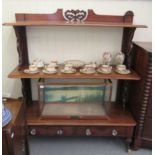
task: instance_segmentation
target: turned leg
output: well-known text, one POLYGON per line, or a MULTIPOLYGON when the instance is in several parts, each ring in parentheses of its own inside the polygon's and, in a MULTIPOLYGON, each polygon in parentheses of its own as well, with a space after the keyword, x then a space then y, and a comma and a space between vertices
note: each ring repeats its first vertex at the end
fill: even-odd
POLYGON ((130 146, 132 141, 131 138, 127 138, 125 139, 126 145, 126 149, 128 153, 132 151, 131 150, 130 146))

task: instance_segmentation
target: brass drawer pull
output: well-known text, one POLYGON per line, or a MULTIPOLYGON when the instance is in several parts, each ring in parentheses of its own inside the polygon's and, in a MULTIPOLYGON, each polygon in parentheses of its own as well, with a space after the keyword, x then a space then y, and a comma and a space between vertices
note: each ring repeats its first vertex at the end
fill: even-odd
POLYGON ((85 132, 87 136, 90 136, 92 134, 90 129, 86 129, 86 132, 85 132))
POLYGON ((61 129, 57 131, 57 135, 62 135, 63 133, 63 129, 62 131, 61 129))
POLYGON ((116 129, 113 129, 112 131, 112 135, 115 136, 117 136, 118 133, 116 129))
POLYGON ((31 135, 36 135, 36 129, 32 129, 30 132, 31 135))

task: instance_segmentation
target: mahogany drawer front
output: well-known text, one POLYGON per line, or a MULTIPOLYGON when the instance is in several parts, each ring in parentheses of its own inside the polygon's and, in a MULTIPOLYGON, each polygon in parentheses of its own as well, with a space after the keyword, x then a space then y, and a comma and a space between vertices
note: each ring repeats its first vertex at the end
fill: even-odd
MULTIPOLYGON (((130 136, 133 134, 128 134, 127 132, 127 130, 128 132, 127 127, 77 127, 76 130, 76 135, 81 136, 121 136, 123 137, 129 135, 130 136)), ((133 131, 132 128, 131 131, 133 131)))
POLYGON ((102 127, 94 126, 30 126, 29 129, 29 134, 35 136, 35 135, 50 136, 111 136, 128 137, 132 137, 133 131, 133 127, 112 127, 110 126, 106 127, 100 126, 102 127))
POLYGON ((69 136, 73 135, 73 129, 72 127, 68 127, 60 126, 61 127, 57 126, 33 126, 29 127, 29 134, 33 136, 37 135, 44 136, 69 136))

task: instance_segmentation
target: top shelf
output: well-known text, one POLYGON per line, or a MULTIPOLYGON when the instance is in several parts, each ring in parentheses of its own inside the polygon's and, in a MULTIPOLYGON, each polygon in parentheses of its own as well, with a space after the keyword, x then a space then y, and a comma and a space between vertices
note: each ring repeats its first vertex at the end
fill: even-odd
POLYGON ((147 28, 147 26, 145 25, 141 25, 133 24, 133 17, 134 15, 132 11, 127 11, 123 16, 117 15, 101 15, 97 14, 92 10, 90 9, 86 11, 84 10, 66 10, 58 9, 55 13, 51 14, 44 14, 18 13, 16 15, 16 20, 15 22, 5 23, 2 25, 7 26, 21 27, 26 26, 79 26, 86 27, 84 26, 95 27, 118 27, 137 28, 147 28))
POLYGON ((75 26, 88 27, 86 26, 95 27, 121 27, 138 28, 147 28, 147 26, 143 25, 138 25, 127 23, 110 22, 86 22, 88 21, 84 22, 76 22, 60 21, 16 21, 18 22, 6 23, 2 24, 5 26, 75 26))

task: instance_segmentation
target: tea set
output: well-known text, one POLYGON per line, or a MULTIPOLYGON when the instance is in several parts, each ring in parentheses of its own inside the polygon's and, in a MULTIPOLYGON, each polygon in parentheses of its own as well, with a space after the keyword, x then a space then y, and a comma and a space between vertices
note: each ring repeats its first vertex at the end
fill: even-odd
MULTIPOLYGON (((104 74, 109 74, 111 73, 113 68, 110 64, 112 59, 112 56, 110 52, 104 52, 103 55, 103 64, 101 65, 100 66, 97 71, 104 74)), ((117 52, 119 53, 116 53, 114 60, 116 65, 115 70, 117 73, 122 74, 129 74, 130 72, 131 71, 127 69, 125 65, 123 65, 124 59, 125 57, 123 53, 121 52, 117 52)))
MULTIPOLYGON (((108 74, 112 73, 112 70, 120 74, 129 74, 130 72, 123 63, 124 61, 125 56, 124 55, 122 52, 117 53, 114 58, 116 66, 114 68, 110 65, 112 58, 112 56, 110 52, 104 52, 103 55, 103 60, 101 65, 99 65, 95 62, 84 63, 83 61, 77 60, 69 60, 64 62, 63 66, 64 67, 60 69, 60 72, 63 73, 71 74, 76 72, 79 71, 82 73, 87 74, 92 74, 96 73, 96 71, 102 74, 108 74)), ((28 74, 33 74, 37 73, 41 71, 46 74, 52 74, 57 73, 58 69, 58 62, 56 61, 51 61, 47 64, 46 64, 41 60, 35 60, 29 65, 28 69, 25 69, 24 72, 28 74)))
POLYGON ((24 72, 28 74, 34 74, 40 72, 41 69, 43 71, 41 72, 48 74, 52 74, 57 72, 57 65, 58 67, 57 61, 51 61, 50 63, 46 64, 41 60, 35 60, 32 62, 33 63, 29 65, 28 69, 25 69, 24 72))

